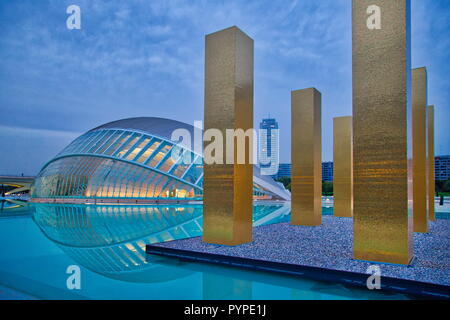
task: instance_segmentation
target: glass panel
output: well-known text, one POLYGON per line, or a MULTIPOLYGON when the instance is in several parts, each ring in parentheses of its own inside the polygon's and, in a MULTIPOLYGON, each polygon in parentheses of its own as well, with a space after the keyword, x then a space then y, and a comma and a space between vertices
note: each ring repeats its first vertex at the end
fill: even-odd
POLYGON ((140 190, 139 197, 143 198, 146 197, 147 193, 148 186, 150 181, 153 176, 151 171, 149 170, 145 170, 146 172, 146 178, 143 184, 142 185, 140 190))
POLYGON ((167 172, 171 169, 174 164, 173 156, 169 155, 158 168, 158 169, 162 171, 167 172))
POLYGON ((112 132, 108 130, 109 131, 104 131, 104 134, 99 136, 95 138, 95 141, 87 151, 84 152, 88 153, 92 153, 96 150, 102 145, 105 140, 112 132))
POLYGON ((126 159, 129 160, 133 160, 139 152, 141 152, 143 147, 147 145, 150 140, 150 138, 146 138, 140 142, 137 147, 133 148, 135 149, 127 155, 126 159))
POLYGON ((70 153, 74 154, 75 153, 82 153, 83 149, 85 149, 87 144, 89 144, 98 133, 99 132, 90 132, 82 136, 82 139, 79 140, 77 144, 73 146, 73 147, 70 151, 70 153))
POLYGON ((141 157, 140 155, 136 161, 140 163, 144 163, 155 150, 160 144, 161 142, 160 140, 156 140, 149 146, 148 146, 142 154, 141 157))
POLYGON ((167 181, 168 181, 168 177, 166 176, 162 176, 160 180, 158 182, 156 186, 155 184, 155 191, 154 196, 157 197, 166 197, 169 195, 167 194, 162 194, 163 188, 167 181))
POLYGON ((181 177, 190 166, 190 164, 185 164, 183 163, 183 159, 188 156, 191 157, 188 159, 192 159, 192 154, 190 151, 186 150, 185 150, 178 162, 179 164, 174 166, 171 170, 170 173, 175 176, 180 177, 181 177))
POLYGON ((201 164, 193 164, 186 174, 183 176, 183 180, 185 180, 191 183, 195 183, 199 177, 203 170, 203 165, 201 164))
POLYGON ((89 153, 97 153, 104 145, 106 143, 109 141, 110 137, 112 137, 114 133, 114 131, 110 130, 108 130, 106 134, 101 139, 98 144, 95 145, 91 148, 89 153))
POLYGON ((123 157, 134 144, 136 143, 140 136, 140 134, 133 134, 133 135, 130 141, 125 144, 115 156, 119 158, 123 157))
POLYGON ((155 172, 152 172, 151 176, 153 177, 149 180, 148 185, 146 197, 150 198, 153 197, 154 193, 154 183, 157 178, 158 177, 161 175, 155 172))
POLYGON ((97 131, 93 132, 91 136, 90 136, 86 139, 85 143, 78 148, 79 153, 85 153, 97 140, 99 138, 105 134, 105 131, 101 130, 102 131, 97 131))
POLYGON ((135 187, 133 191, 133 197, 139 197, 139 194, 142 187, 144 183, 147 176, 143 170, 148 171, 148 169, 138 168, 137 171, 137 177, 135 187))
POLYGON ((107 149, 104 152, 105 155, 111 155, 119 148, 130 138, 131 134, 131 133, 126 132, 122 132, 121 136, 107 149))
POLYGON ((73 141, 65 148, 61 151, 58 155, 68 154, 72 152, 72 150, 76 149, 78 145, 79 145, 82 140, 86 139, 87 134, 85 135, 83 135, 77 138, 73 141))
POLYGON ((171 170, 171 174, 177 177, 181 177, 186 170, 189 166, 190 165, 181 164, 180 165, 176 165, 172 171, 171 170))

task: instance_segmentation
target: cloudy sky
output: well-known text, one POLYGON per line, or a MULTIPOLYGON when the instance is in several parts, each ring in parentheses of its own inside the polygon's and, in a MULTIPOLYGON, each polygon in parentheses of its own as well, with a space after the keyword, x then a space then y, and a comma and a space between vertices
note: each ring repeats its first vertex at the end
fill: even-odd
MULTIPOLYGON (((269 114, 278 120, 281 128, 281 162, 290 162, 290 91, 313 86, 322 92, 323 104, 323 160, 332 160, 332 117, 351 115, 351 0, 337 0, 251 1, 213 0, 205 1, 107 0, 23 0, 19 1, 1 0, 0 5, 0 140, 1 145, 0 174, 36 174, 41 166, 78 135, 100 124, 119 119, 138 116, 154 116, 170 118, 190 123, 203 119, 203 89, 204 35, 236 24, 255 40, 255 124, 269 114), (68 30, 66 26, 66 9, 71 3, 81 7, 81 30, 68 30)), ((412 49, 413 67, 427 66, 429 78, 429 104, 436 105, 436 154, 450 154, 449 106, 450 96, 450 2, 446 0, 412 0, 412 49)))

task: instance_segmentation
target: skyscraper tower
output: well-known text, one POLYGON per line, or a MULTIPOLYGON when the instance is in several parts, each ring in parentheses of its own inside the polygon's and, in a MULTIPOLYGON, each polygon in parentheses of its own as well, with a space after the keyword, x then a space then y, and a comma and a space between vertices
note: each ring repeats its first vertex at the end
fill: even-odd
POLYGON ((279 158, 279 129, 278 124, 276 120, 272 118, 269 118, 261 120, 259 133, 258 156, 258 160, 261 170, 261 175, 274 175, 278 172, 279 158))

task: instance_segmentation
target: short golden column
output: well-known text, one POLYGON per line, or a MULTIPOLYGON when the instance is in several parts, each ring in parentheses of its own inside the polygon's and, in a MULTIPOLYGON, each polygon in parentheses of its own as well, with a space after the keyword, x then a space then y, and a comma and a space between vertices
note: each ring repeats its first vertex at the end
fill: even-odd
MULTIPOLYGON (((235 26, 207 35, 205 39, 205 90, 204 113, 204 128, 206 136, 209 129, 215 129, 221 132, 225 143, 227 130, 234 130, 241 129, 245 131, 253 128, 253 53, 254 47, 253 40, 235 26)), ((253 138, 245 144, 245 163, 238 163, 237 159, 236 144, 230 149, 228 145, 223 151, 223 162, 209 163, 207 155, 204 155, 203 201, 204 205, 203 226, 204 231, 203 238, 204 242, 228 245, 238 245, 252 240, 252 204, 253 182, 253 167, 251 157, 253 138), (229 163, 227 156, 234 158, 234 163, 229 163)), ((204 141, 205 153, 206 147, 212 142, 204 141)))
POLYGON ((408 98, 411 90, 410 39, 410 0, 352 0, 352 27, 353 117, 353 179, 354 211, 353 255, 355 259, 408 265, 412 258, 411 223, 408 210, 410 183, 408 159, 412 158, 411 141, 411 102, 408 98))
POLYGON ((412 120, 413 138, 413 156, 412 160, 413 168, 413 228, 414 232, 420 232, 424 233, 428 232, 428 203, 427 198, 428 194, 427 185, 427 100, 427 71, 425 67, 412 70, 412 120))
POLYGON ((291 182, 291 187, 292 191, 291 198, 291 223, 295 225, 313 226, 317 226, 321 224, 321 217, 322 174, 321 167, 322 149, 321 134, 321 93, 314 88, 291 91, 291 161, 292 165, 291 182))
POLYGON ((435 221, 435 163, 434 140, 434 106, 428 106, 428 155, 427 153, 428 159, 428 183, 427 181, 428 187, 428 216, 430 221, 435 221))
POLYGON ((333 182, 334 204, 334 216, 341 217, 353 217, 353 159, 352 122, 352 116, 347 116, 345 117, 337 117, 333 119, 333 135, 334 139, 333 144, 333 182))

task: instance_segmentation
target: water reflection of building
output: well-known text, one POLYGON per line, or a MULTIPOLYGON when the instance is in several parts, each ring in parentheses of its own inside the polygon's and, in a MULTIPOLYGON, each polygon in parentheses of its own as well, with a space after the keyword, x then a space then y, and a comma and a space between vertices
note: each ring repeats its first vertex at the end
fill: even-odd
MULTIPOLYGON (((134 202, 153 200, 178 201, 184 199, 202 199, 203 171, 203 157, 188 146, 193 146, 195 130, 200 130, 181 122, 159 118, 133 118, 112 122, 90 130, 76 139, 44 166, 38 175, 32 188, 32 197, 34 202, 60 202, 81 203, 89 200, 99 202, 134 202), (171 140, 172 132, 177 129, 187 130, 191 135, 192 141, 183 144, 171 140), (172 151, 176 148, 182 156, 178 161, 174 159, 172 151), (189 165, 181 160, 188 158, 192 161, 189 165)), ((281 184, 277 183, 270 177, 261 175, 255 166, 254 175, 254 198, 259 199, 267 199, 290 200, 290 193, 281 184)))
MULTIPOLYGON (((55 243, 68 255, 81 265, 93 271, 112 278, 130 281, 147 281, 151 282, 166 280, 169 276, 165 270, 163 275, 152 274, 148 271, 160 267, 145 254, 145 245, 160 242, 198 236, 202 235, 202 205, 88 205, 50 204, 35 204, 34 220, 48 239, 55 243)), ((288 218, 289 206, 285 204, 268 204, 254 207, 254 226, 284 221, 288 218)), ((172 272, 178 275, 178 268, 173 268, 172 272)))
MULTIPOLYGON (((322 180, 332 182, 333 180, 333 173, 334 171, 333 166, 333 162, 327 161, 329 162, 322 162, 322 180)), ((292 165, 289 163, 280 163, 279 166, 277 175, 273 175, 273 178, 278 179, 280 178, 291 177, 291 169, 292 165)))

